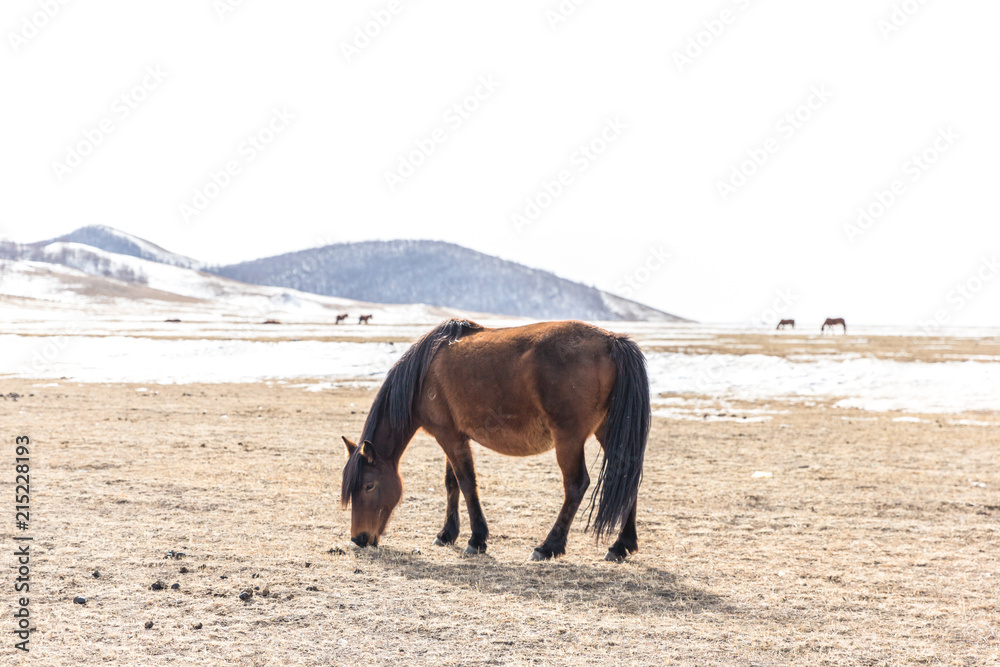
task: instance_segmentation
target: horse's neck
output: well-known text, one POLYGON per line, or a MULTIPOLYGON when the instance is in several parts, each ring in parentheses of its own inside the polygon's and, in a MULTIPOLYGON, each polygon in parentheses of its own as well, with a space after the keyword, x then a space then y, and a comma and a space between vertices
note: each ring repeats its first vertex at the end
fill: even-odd
POLYGON ((376 427, 372 441, 378 457, 387 457, 397 463, 417 430, 416 426, 403 430, 392 428, 386 419, 382 419, 376 427))

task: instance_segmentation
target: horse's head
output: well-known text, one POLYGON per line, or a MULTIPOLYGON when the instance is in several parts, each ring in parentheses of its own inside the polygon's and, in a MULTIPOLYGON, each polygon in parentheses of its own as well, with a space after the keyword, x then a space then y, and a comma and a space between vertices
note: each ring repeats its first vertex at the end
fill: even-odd
POLYGON ((358 445, 343 437, 349 457, 344 469, 341 502, 343 507, 352 506, 351 539, 358 547, 376 546, 381 535, 384 531, 392 512, 401 499, 403 487, 396 462, 386 457, 377 457, 372 442, 364 441, 358 445))

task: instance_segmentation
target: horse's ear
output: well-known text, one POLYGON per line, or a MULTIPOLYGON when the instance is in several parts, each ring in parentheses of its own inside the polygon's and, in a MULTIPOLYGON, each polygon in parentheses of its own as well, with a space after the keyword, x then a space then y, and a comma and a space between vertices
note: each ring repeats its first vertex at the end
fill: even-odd
POLYGON ((344 436, 341 436, 346 446, 347 450, 348 457, 350 457, 358 446, 353 442, 344 436))
POLYGON ((373 446, 370 441, 365 440, 360 445, 360 455, 366 460, 368 464, 373 464, 375 460, 375 454, 373 446))

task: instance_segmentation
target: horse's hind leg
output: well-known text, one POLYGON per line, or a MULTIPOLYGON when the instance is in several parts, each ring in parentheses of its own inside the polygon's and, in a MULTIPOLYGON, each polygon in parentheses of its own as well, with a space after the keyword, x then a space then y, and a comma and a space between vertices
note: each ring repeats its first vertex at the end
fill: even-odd
POLYGON ((564 489, 564 502, 554 525, 543 544, 535 548, 532 554, 532 560, 544 560, 563 555, 570 527, 589 485, 590 481, 586 466, 584 451, 585 440, 570 437, 562 441, 556 436, 556 457, 563 475, 564 489))
MULTIPOLYGON (((636 526, 637 503, 634 503, 627 518, 621 528, 618 539, 615 542, 609 549, 605 557, 605 561, 623 562, 629 554, 634 553, 638 550, 636 526)), ((603 449, 604 429, 603 424, 596 434, 595 434, 603 449)))
POLYGON ((447 505, 445 525, 434 541, 435 545, 442 546, 453 543, 458 537, 460 530, 460 522, 458 508, 458 502, 460 490, 457 478, 450 462, 446 462, 446 468, 445 485, 447 493, 447 505))
POLYGON ((614 544, 610 547, 605 557, 607 561, 619 562, 624 561, 628 555, 638 550, 636 528, 636 504, 633 504, 628 517, 623 525, 618 538, 614 544))
POLYGON ((450 438, 439 441, 448 458, 460 489, 465 498, 470 520, 471 534, 465 553, 471 555, 485 552, 489 533, 487 524, 481 508, 477 489, 473 455, 467 438, 450 438))

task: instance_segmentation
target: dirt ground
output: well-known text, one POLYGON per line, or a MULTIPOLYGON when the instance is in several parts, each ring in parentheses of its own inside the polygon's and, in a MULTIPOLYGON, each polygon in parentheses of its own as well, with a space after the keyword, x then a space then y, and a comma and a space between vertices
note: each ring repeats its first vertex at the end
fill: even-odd
POLYGON ((892 420, 897 416, 798 404, 764 422, 654 420, 640 496, 639 553, 622 565, 607 563, 578 518, 565 557, 555 562, 529 563, 528 557, 550 528, 561 500, 561 480, 553 454, 518 460, 476 449, 482 499, 492 533, 487 555, 469 558, 459 554, 468 536, 466 513, 458 546, 439 548, 431 544, 444 519, 444 456, 431 438, 419 433, 402 461, 406 494, 377 550, 355 550, 349 542, 349 515, 338 506, 344 452, 339 436, 358 436, 373 391, 348 387, 313 392, 276 383, 236 385, 84 385, 8 379, 0 381, 0 467, 8 517, 2 524, 2 664, 395 665, 785 665, 997 664, 1000 659, 1000 480, 994 415, 933 417, 922 423, 892 420), (14 439, 18 434, 31 436, 31 653, 13 650, 14 548, 14 439))

